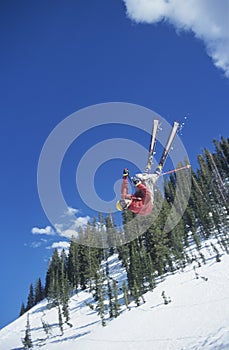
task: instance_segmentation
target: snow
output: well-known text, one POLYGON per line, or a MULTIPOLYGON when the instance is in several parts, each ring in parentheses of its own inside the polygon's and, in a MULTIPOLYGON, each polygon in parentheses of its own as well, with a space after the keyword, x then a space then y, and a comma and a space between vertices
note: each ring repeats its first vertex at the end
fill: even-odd
MULTIPOLYGON (((29 316, 33 345, 35 349, 50 350, 90 350, 111 350, 115 349, 136 350, 147 350, 151 349, 160 350, 206 350, 229 349, 229 255, 222 255, 221 262, 217 263, 214 255, 208 255, 206 264, 196 268, 197 278, 193 266, 189 266, 184 270, 165 277, 152 292, 148 292, 144 296, 146 302, 137 307, 132 302, 130 312, 123 305, 121 315, 117 318, 107 322, 106 327, 102 327, 100 319, 96 311, 89 308, 88 304, 93 302, 92 295, 87 291, 82 291, 72 297, 70 304, 70 316, 73 327, 64 326, 64 333, 61 337, 58 325, 58 316, 57 309, 46 310, 46 301, 41 302, 29 311, 29 316), (52 334, 47 337, 43 329, 41 319, 48 323, 52 326, 52 334), (161 294, 163 293, 172 301, 165 305, 161 294)), ((23 348, 21 340, 25 334, 27 314, 25 314, 1 330, 0 331, 0 350, 19 350, 23 348)), ((125 273, 116 256, 112 256, 109 260, 110 270, 114 278, 118 280, 120 287, 125 277, 125 273)))

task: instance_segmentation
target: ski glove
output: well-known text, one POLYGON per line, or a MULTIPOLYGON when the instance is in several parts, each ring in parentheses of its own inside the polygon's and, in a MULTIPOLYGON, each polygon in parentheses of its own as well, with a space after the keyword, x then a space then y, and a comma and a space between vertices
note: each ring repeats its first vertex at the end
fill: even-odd
POLYGON ((124 168, 123 173, 123 178, 125 178, 129 176, 129 173, 128 168, 124 168))

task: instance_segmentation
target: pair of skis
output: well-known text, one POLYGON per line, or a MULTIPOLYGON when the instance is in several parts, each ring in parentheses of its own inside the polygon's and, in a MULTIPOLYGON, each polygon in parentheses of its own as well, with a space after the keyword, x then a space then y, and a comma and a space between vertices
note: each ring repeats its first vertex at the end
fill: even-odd
MULTIPOLYGON (((164 148, 159 164, 155 172, 158 173, 159 176, 162 175, 168 174, 180 170, 185 169, 190 167, 190 165, 187 165, 183 167, 171 170, 167 172, 163 173, 161 173, 164 165, 167 158, 173 142, 178 130, 179 126, 179 122, 175 121, 172 128, 165 147, 164 148)), ((153 123, 152 131, 151 136, 149 151, 147 163, 144 173, 150 173, 153 162, 153 158, 157 137, 157 135, 159 127, 159 120, 155 119, 153 123)))

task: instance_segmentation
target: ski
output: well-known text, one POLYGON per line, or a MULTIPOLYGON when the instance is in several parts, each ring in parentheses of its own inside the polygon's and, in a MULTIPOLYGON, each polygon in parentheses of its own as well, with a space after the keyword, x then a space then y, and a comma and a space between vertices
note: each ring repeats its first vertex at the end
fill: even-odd
POLYGON ((159 120, 157 119, 155 119, 153 123, 152 131, 151 136, 149 151, 148 156, 147 164, 145 168, 144 173, 149 173, 151 169, 153 161, 154 150, 155 148, 156 140, 159 124, 159 120))
POLYGON ((187 166, 183 166, 179 168, 174 169, 161 173, 160 176, 162 176, 173 173, 178 172, 178 171, 191 168, 191 165, 189 164, 185 165, 187 166))
POLYGON ((178 130, 179 124, 178 120, 177 122, 176 120, 174 123, 165 147, 162 155, 158 166, 156 170, 156 173, 158 168, 159 172, 161 171, 164 165, 168 155, 173 141, 175 137, 178 130))

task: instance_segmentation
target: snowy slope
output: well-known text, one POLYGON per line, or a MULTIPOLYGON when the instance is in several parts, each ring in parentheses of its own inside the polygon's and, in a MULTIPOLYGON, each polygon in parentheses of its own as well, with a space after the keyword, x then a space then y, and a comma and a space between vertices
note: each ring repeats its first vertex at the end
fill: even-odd
MULTIPOLYGON (((147 350, 151 349, 160 350, 206 350, 229 349, 229 255, 224 255, 221 262, 217 263, 213 255, 207 259, 207 264, 195 269, 199 276, 198 280, 192 266, 187 267, 184 271, 169 276, 155 288, 153 292, 148 292, 145 296, 146 302, 137 308, 131 303, 131 310, 127 311, 123 305, 121 316, 116 319, 107 322, 107 327, 102 327, 97 313, 85 304, 92 302, 92 298, 90 292, 82 292, 72 297, 70 305, 72 329, 65 325, 64 335, 60 337, 60 331, 58 325, 58 317, 56 309, 47 310, 45 300, 29 311, 30 317, 31 332, 34 348, 40 348, 46 350, 87 350, 91 349, 98 350, 128 349, 135 350, 147 350), (52 326, 52 334, 47 338, 41 323, 42 318, 52 326), (163 290, 172 301, 165 306, 161 295, 163 290)), ((0 350, 17 350, 22 349, 21 337, 24 338, 27 315, 24 315, 0 331, 0 350)), ((121 282, 125 275, 116 257, 110 257, 110 266, 113 271, 113 276, 121 282)))

